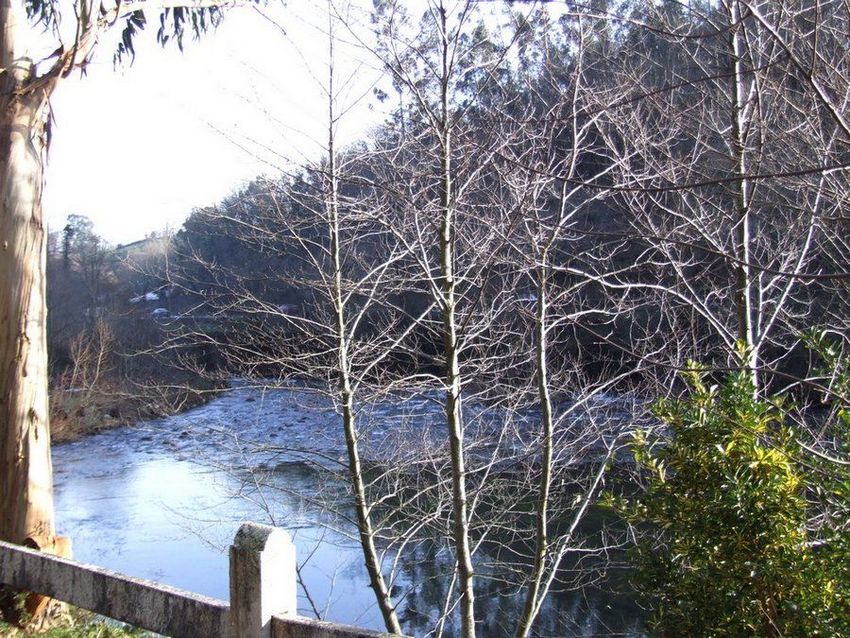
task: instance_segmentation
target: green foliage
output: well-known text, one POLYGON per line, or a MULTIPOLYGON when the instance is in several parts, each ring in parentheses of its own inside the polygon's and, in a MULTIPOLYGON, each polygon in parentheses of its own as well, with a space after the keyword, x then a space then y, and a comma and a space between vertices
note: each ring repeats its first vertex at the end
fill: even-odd
POLYGON ((29 633, 15 629, 0 622, 0 635, 8 635, 20 638, 127 638, 142 638, 152 635, 137 629, 122 627, 101 622, 92 621, 81 624, 64 627, 58 627, 34 633, 29 633))
MULTIPOLYGON (((220 24, 223 17, 223 6, 194 6, 187 2, 185 7, 164 8, 159 15, 159 26, 156 36, 157 41, 164 46, 170 42, 175 42, 181 52, 183 50, 184 36, 187 31, 196 39, 206 32, 214 29, 220 24)), ((114 54, 115 64, 119 64, 128 56, 131 61, 135 59, 135 44, 136 38, 147 25, 146 17, 144 11, 140 10, 127 14, 122 21, 121 39, 114 54)))
POLYGON ((66 611, 60 614, 49 629, 42 628, 30 630, 7 624, 0 620, 0 636, 8 636, 18 638, 146 638, 152 636, 149 632, 136 628, 106 620, 90 612, 69 606, 66 611))
MULTIPOLYGON (((161 9, 159 13, 159 27, 156 34, 157 42, 163 45, 173 41, 182 52, 184 36, 187 32, 196 39, 206 32, 215 29, 221 22, 226 3, 222 1, 221 6, 203 6, 195 2, 186 2, 185 6, 167 7, 161 9)), ((114 60, 117 65, 128 58, 132 61, 135 57, 135 44, 137 36, 145 29, 147 22, 144 8, 133 11, 119 11, 115 20, 121 30, 121 37, 114 54, 114 60)), ((24 6, 28 19, 33 23, 56 33, 63 18, 63 6, 56 0, 25 0, 24 6)), ((85 21, 86 11, 93 11, 92 6, 74 4, 74 18, 85 21)), ((112 5, 106 4, 97 7, 97 18, 104 19, 112 5)), ((66 17, 70 15, 69 7, 65 6, 66 17)), ((96 28, 102 28, 113 25, 101 24, 96 28)))
POLYGON ((850 390, 850 369, 840 340, 833 338, 826 330, 813 330, 803 334, 803 340, 811 352, 818 356, 821 360, 821 364, 815 371, 826 381, 827 399, 833 405, 834 419, 831 424, 835 452, 846 457, 850 457, 850 390))
POLYGON ((730 375, 720 387, 706 385, 704 375, 698 371, 685 375, 689 390, 684 397, 659 401, 653 411, 666 427, 663 440, 646 432, 637 433, 631 446, 646 487, 638 496, 608 500, 630 522, 646 533, 635 550, 636 567, 635 584, 652 609, 651 630, 660 636, 850 636, 850 589, 846 566, 850 557, 846 533, 835 535, 825 544, 809 530, 809 496, 819 476, 807 473, 799 460, 803 457, 781 399, 757 400, 750 376, 743 372, 730 375))

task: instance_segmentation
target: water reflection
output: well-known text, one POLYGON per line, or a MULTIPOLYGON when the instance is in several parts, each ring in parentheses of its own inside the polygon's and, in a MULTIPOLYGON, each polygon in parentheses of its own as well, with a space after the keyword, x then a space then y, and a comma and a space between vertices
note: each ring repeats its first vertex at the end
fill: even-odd
MULTIPOLYGON (((108 431, 74 443, 57 446, 54 451, 57 515, 61 532, 72 537, 76 559, 227 600, 228 576, 226 549, 242 520, 274 523, 291 531, 303 566, 302 577, 310 596, 300 595, 300 612, 310 616, 316 607, 327 619, 379 629, 383 626, 373 599, 360 550, 344 517, 329 515, 314 498, 320 493, 333 498, 335 488, 323 475, 299 461, 298 455, 248 455, 243 441, 264 441, 286 447, 317 445, 331 456, 342 449, 334 418, 315 413, 322 399, 296 390, 265 392, 242 387, 190 412, 131 428, 108 431), (273 489, 257 489, 260 483, 271 485, 273 489)), ((419 543, 402 557, 395 595, 402 595, 399 611, 405 630, 414 635, 426 635, 442 614, 453 568, 452 555, 436 541, 419 543)), ((551 596, 536 630, 543 636, 639 635, 635 609, 628 601, 588 589, 583 592, 564 592, 551 596)), ((487 636, 508 635, 522 602, 515 589, 500 578, 487 578, 486 566, 480 569, 478 611, 487 636)), ((443 629, 446 636, 456 635, 451 613, 443 629)), ((491 558, 484 547, 478 558, 484 564, 491 558)))

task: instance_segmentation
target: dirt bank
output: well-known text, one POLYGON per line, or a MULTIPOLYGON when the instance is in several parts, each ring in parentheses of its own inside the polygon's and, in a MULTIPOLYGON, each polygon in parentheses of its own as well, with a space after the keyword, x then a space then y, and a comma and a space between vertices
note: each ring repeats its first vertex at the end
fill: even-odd
POLYGON ((101 430, 173 414, 190 409, 204 403, 216 394, 225 385, 221 381, 184 370, 171 370, 164 377, 133 379, 106 379, 94 387, 63 387, 61 383, 52 383, 50 392, 51 426, 52 442, 57 443, 71 441, 101 430))

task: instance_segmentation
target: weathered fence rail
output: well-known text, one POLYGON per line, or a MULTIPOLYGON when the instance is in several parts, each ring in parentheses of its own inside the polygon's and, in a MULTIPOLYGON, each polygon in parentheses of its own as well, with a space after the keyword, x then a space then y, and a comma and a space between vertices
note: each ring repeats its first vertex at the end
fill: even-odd
POLYGON ((12 588, 39 593, 129 624, 175 638, 376 638, 390 635, 349 626, 297 617, 295 549, 286 531, 248 522, 241 526, 230 549, 230 603, 210 598, 150 581, 134 578, 104 569, 0 541, 0 583, 12 588))

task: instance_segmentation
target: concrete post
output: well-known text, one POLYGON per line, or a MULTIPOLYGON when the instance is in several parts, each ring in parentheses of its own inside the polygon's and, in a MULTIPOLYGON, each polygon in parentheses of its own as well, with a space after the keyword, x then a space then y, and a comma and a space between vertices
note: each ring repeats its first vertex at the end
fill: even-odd
POLYGON ((279 615, 284 614, 297 615, 296 570, 295 548, 288 534, 283 530, 253 523, 244 523, 238 531, 230 550, 230 604, 231 638, 271 638, 271 619, 273 614, 279 615))

